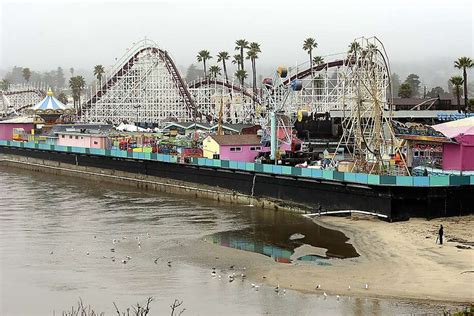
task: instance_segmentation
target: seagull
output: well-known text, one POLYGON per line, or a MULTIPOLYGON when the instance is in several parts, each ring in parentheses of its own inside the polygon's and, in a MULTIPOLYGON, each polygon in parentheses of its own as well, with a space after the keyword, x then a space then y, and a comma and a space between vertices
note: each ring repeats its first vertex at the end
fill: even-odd
POLYGON ((349 284, 348 289, 349 290, 351 290, 351 286, 349 284))
POLYGON ((336 297, 337 301, 341 300, 340 299, 340 296, 338 294, 336 297))
POLYGON ((318 284, 315 289, 320 289, 322 287, 320 286, 322 285, 318 284))
POLYGON ((260 286, 259 285, 255 285, 255 290, 258 291, 260 286))
POLYGON ((279 285, 278 283, 277 288, 276 286, 274 290, 277 294, 280 290, 279 285))
POLYGON ((323 295, 326 300, 327 296, 326 292, 323 293, 323 294, 323 295))
POLYGON ((86 255, 89 255, 91 253, 87 252, 86 251, 86 255))
POLYGON ((112 257, 112 262, 115 262, 116 259, 114 258, 116 257, 112 257))
POLYGON ((235 269, 234 268, 234 265, 232 265, 228 268, 231 270, 235 269))
POLYGON ((110 249, 111 252, 115 252, 115 249, 113 248, 110 249))
POLYGON ((150 236, 148 232, 146 233, 148 238, 150 238, 150 236))
POLYGON ((243 272, 241 275, 242 279, 245 279, 246 277, 246 276, 243 272))
POLYGON ((169 266, 167 267, 171 267, 171 263, 173 262, 169 261, 168 261, 167 265, 169 266))
POLYGON ((130 261, 131 257, 127 255, 126 257, 128 261, 129 259, 130 261))
POLYGON ((154 262, 156 265, 159 258, 158 256, 154 261, 154 262))
POLYGON ((117 239, 113 239, 113 244, 116 244, 117 243, 117 239))
POLYGON ((365 285, 365 289, 368 290, 369 286, 367 282, 365 285))
POLYGON ((251 284, 252 288, 255 288, 256 284, 253 283, 251 284))
POLYGON ((53 251, 51 251, 50 254, 51 256, 53 253, 53 251))
POLYGON ((122 262, 124 264, 128 263, 127 262, 127 260, 123 259, 122 262))

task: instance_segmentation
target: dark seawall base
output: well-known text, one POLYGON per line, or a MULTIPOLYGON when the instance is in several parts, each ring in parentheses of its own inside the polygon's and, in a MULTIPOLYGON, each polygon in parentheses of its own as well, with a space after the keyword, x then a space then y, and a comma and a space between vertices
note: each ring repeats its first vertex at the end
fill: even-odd
POLYGON ((170 163, 165 162, 106 157, 91 155, 48 151, 33 149, 0 147, 0 153, 22 156, 74 165, 121 171, 136 174, 187 182, 232 190, 246 195, 277 200, 282 204, 286 203, 300 205, 316 212, 319 205, 325 210, 357 210, 371 212, 387 216, 390 221, 403 220, 413 217, 422 217, 431 218, 443 216, 455 216, 472 214, 474 202, 474 186, 426 187, 410 187, 371 185, 362 185, 337 181, 329 181, 292 176, 272 175, 256 172, 233 170, 222 168, 170 163))

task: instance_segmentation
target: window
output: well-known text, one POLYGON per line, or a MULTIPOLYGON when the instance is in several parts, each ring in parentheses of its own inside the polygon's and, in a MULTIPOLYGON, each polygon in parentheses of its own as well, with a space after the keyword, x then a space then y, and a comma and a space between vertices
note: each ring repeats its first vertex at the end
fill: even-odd
POLYGON ((82 135, 80 138, 81 139, 83 139, 82 135))
POLYGON ((69 139, 72 139, 72 137, 73 136, 69 135, 69 139))
POLYGON ((78 139, 78 136, 75 136, 75 139, 78 139))
POLYGON ((240 152, 241 151, 241 147, 231 147, 230 150, 232 152, 240 152))
POLYGON ((65 135, 61 135, 62 138, 65 138, 65 135))
POLYGON ((94 145, 97 145, 99 143, 96 141, 94 141, 94 145))
POLYGON ((250 147, 250 151, 260 151, 261 149, 261 147, 259 146, 255 147, 250 147))

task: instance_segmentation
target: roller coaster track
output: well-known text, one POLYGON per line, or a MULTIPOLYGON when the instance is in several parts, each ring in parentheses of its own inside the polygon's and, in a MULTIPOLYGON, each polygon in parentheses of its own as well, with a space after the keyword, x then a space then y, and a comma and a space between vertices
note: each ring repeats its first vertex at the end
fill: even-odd
POLYGON ((89 109, 93 104, 100 100, 102 96, 106 93, 108 89, 118 82, 121 77, 127 73, 138 59, 138 56, 145 51, 150 51, 154 54, 157 54, 161 60, 165 63, 167 69, 172 78, 175 83, 180 95, 183 99, 188 110, 191 113, 197 109, 194 101, 188 89, 186 84, 180 75, 178 70, 175 64, 167 52, 156 47, 151 46, 140 49, 123 64, 123 66, 116 71, 113 76, 104 83, 101 89, 86 102, 84 106, 89 109))
POLYGON ((343 66, 348 64, 348 60, 338 60, 330 62, 319 64, 320 65, 315 65, 311 68, 308 68, 295 74, 288 78, 283 81, 283 84, 286 85, 290 83, 294 80, 297 79, 301 79, 305 78, 309 76, 314 72, 318 72, 325 69, 330 68, 343 66))
POLYGON ((46 93, 43 91, 39 89, 26 89, 28 90, 10 91, 6 91, 2 92, 2 94, 7 96, 12 95, 26 93, 35 93, 39 96, 41 97, 45 96, 46 93))
POLYGON ((242 89, 242 87, 235 85, 231 83, 227 82, 217 79, 201 78, 203 79, 195 81, 188 87, 192 89, 197 88, 198 88, 204 85, 217 85, 224 86, 234 91, 241 92, 246 96, 250 98, 252 98, 257 102, 258 102, 257 97, 250 93, 242 89))

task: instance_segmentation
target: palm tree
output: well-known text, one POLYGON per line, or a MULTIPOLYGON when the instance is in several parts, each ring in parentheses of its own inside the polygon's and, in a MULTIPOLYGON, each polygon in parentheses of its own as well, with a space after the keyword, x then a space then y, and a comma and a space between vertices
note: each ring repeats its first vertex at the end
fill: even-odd
POLYGON ((0 81, 0 90, 5 91, 7 91, 9 89, 10 83, 7 79, 4 79, 0 81))
POLYGON ((100 84, 101 82, 102 76, 105 72, 104 67, 101 65, 96 65, 94 68, 94 77, 95 75, 100 84))
POLYGON ((457 99, 458 111, 460 113, 462 109, 462 108, 460 105, 461 86, 464 82, 463 78, 460 76, 452 76, 449 81, 454 87, 454 91, 456 95, 457 99))
POLYGON ((215 79, 216 79, 217 75, 221 75, 221 68, 219 66, 215 65, 209 68, 209 77, 215 79))
POLYGON ((241 69, 240 69, 235 72, 235 76, 239 81, 242 87, 242 93, 243 91, 244 81, 247 77, 248 76, 246 71, 241 69))
POLYGON ((204 50, 200 50, 202 51, 198 52, 197 59, 198 62, 203 62, 204 76, 205 77, 207 77, 207 74, 206 61, 212 58, 212 57, 209 52, 210 51, 204 50))
POLYGON ((313 64, 319 65, 324 63, 324 58, 321 56, 316 56, 314 57, 313 58, 313 64))
POLYGON ((314 38, 306 38, 303 45, 303 50, 307 51, 309 55, 310 66, 311 72, 312 70, 313 63, 312 52, 315 47, 316 49, 318 45, 314 38))
POLYGON ((68 100, 67 101, 67 96, 64 92, 60 92, 57 98, 58 100, 64 104, 67 104, 68 100))
POLYGON ((248 41, 244 39, 239 39, 241 40, 237 40, 235 44, 236 44, 235 50, 240 50, 240 59, 241 57, 240 68, 242 70, 244 70, 244 49, 250 48, 249 47, 249 43, 248 41))
POLYGON ((462 57, 455 61, 455 67, 459 69, 463 69, 463 74, 464 90, 464 94, 465 108, 469 109, 468 106, 468 99, 467 78, 467 69, 470 68, 474 67, 474 63, 473 62, 470 58, 466 57, 462 57))
POLYGON ((226 65, 226 59, 227 61, 230 57, 229 53, 224 51, 222 51, 218 53, 217 58, 217 62, 222 62, 224 74, 226 80, 226 84, 228 81, 228 77, 226 65))
POLYGON ((352 42, 349 46, 349 50, 348 53, 357 53, 361 48, 360 44, 356 41, 352 42))
POLYGON ((251 61, 252 69, 252 81, 253 93, 254 97, 255 97, 257 93, 256 78, 256 59, 258 59, 258 53, 261 52, 259 43, 253 42, 249 45, 249 49, 247 52, 247 57, 245 57, 251 61))
POLYGON ((242 59, 240 54, 237 54, 233 56, 232 64, 233 62, 233 64, 237 64, 237 70, 240 70, 240 67, 242 59))
POLYGON ((85 81, 83 77, 81 76, 70 77, 69 84, 71 91, 72 89, 72 94, 74 102, 74 107, 76 107, 76 103, 80 105, 80 98, 83 88, 84 90, 85 85, 85 81))
POLYGON ((29 68, 23 68, 22 70, 22 74, 26 82, 28 83, 31 76, 31 72, 29 68))

